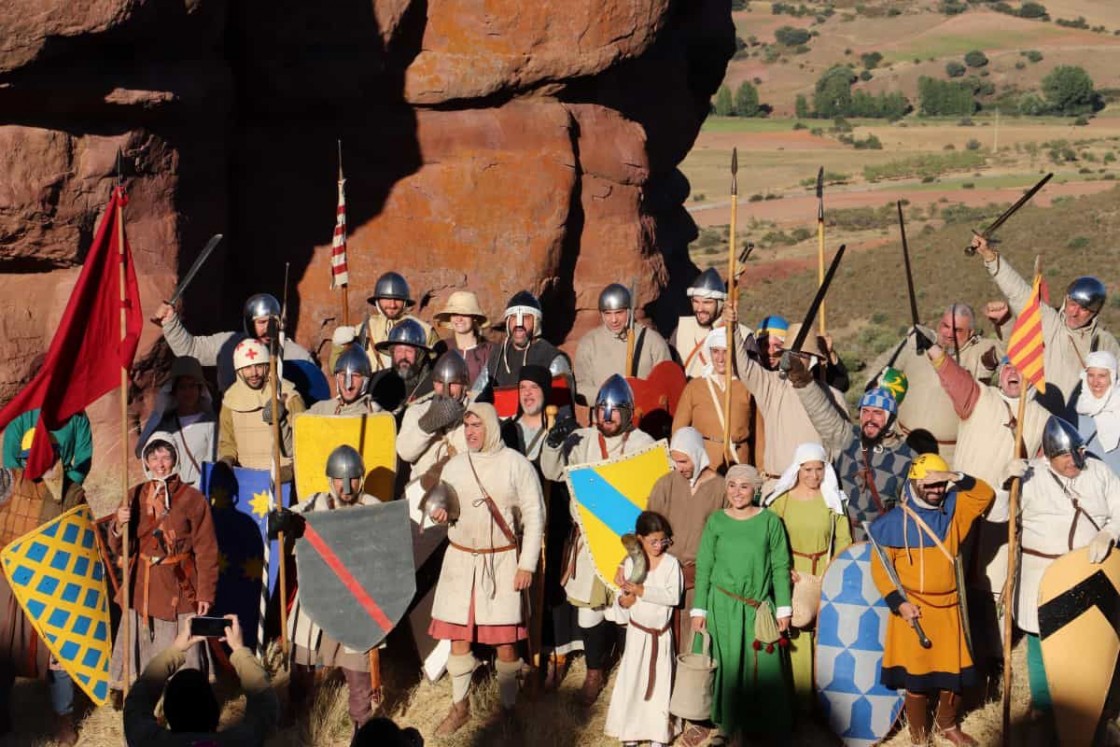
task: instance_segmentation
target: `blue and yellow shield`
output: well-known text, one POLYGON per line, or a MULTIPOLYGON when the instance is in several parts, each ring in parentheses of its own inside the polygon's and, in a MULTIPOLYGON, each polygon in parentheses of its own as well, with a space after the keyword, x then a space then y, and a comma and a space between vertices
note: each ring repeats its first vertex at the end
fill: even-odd
POLYGON ((97 550, 92 512, 87 505, 82 504, 9 544, 0 554, 0 562, 18 603, 54 657, 95 704, 104 705, 108 700, 111 648, 108 596, 103 566, 97 550))
POLYGON ((386 413, 346 416, 320 415, 301 413, 296 416, 293 422, 294 477, 297 499, 306 499, 316 493, 328 491, 329 487, 325 472, 327 458, 334 449, 341 445, 349 445, 361 454, 366 471, 364 491, 385 502, 393 499, 397 455, 395 449, 396 421, 393 415, 386 413))
POLYGON ((634 531, 637 518, 646 507, 651 490, 657 481, 672 469, 666 442, 662 440, 640 451, 600 463, 570 466, 565 469, 566 482, 576 507, 576 518, 593 559, 597 575, 604 584, 617 591, 613 576, 625 555, 620 536, 634 531))

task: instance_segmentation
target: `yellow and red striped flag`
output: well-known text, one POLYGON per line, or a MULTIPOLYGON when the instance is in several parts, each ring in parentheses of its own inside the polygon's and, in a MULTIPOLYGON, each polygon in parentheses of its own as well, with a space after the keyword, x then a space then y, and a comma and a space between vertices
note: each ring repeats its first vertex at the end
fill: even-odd
POLYGON ((1030 298, 1018 316, 1010 334, 1007 353, 1009 360, 1026 380, 1040 392, 1045 390, 1044 359, 1044 346, 1041 310, 1044 281, 1041 273, 1037 273, 1033 283, 1030 298))

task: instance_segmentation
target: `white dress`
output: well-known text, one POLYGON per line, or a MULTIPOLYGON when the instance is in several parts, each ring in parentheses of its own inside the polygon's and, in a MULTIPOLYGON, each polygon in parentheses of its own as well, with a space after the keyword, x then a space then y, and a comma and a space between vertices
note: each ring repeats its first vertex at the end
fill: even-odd
MULTIPOLYGON (((673 644, 670 622, 673 609, 680 601, 683 590, 683 578, 678 560, 670 554, 664 554, 657 568, 649 572, 644 583, 644 594, 628 609, 622 609, 616 598, 611 614, 617 622, 628 624, 625 650, 617 675, 606 720, 605 734, 625 742, 651 741, 669 744, 680 731, 679 724, 668 712, 673 681, 675 648, 673 644), (649 699, 645 699, 649 683, 650 660, 654 653, 654 636, 636 627, 634 623, 651 630, 662 631, 656 637, 656 651, 654 684, 649 699)), ((624 574, 629 574, 633 562, 628 558, 624 564, 624 574)))

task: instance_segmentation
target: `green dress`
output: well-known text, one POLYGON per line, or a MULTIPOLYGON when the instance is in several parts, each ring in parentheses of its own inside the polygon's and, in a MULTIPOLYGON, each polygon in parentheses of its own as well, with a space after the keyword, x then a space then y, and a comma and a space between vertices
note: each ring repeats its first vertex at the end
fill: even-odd
MULTIPOLYGON (((794 571, 822 576, 832 556, 852 543, 850 527, 847 518, 830 510, 822 497, 812 500, 794 500, 785 492, 768 507, 780 517, 787 531, 794 571)), ((807 710, 812 708, 815 702, 814 691, 814 659, 815 631, 810 628, 794 630, 790 644, 790 658, 794 687, 800 707, 807 710)))
POLYGON ((723 510, 712 514, 706 522, 696 563, 695 608, 707 612, 707 627, 712 639, 712 655, 717 661, 713 696, 712 719, 727 736, 740 731, 750 733, 790 734, 792 721, 782 648, 775 646, 771 652, 754 649, 755 608, 733 597, 769 602, 775 608, 791 604, 789 552, 785 533, 779 517, 765 510, 746 520, 733 519, 723 510))

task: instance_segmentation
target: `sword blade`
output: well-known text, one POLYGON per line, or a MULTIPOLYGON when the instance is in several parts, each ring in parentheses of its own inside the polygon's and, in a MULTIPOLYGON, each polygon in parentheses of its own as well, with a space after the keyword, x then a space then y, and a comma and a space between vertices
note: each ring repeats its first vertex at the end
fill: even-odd
POLYGON ((846 245, 841 245, 838 250, 807 312, 794 343, 788 349, 794 351, 800 351, 827 292, 846 249, 846 245))
POLYGON ((917 327, 920 323, 920 319, 916 300, 916 296, 912 274, 905 224, 901 200, 896 202, 897 208, 907 285, 913 327, 917 327))
POLYGON ((172 306, 179 300, 183 293, 190 284, 210 255, 221 241, 224 235, 219 233, 212 236, 207 243, 186 274, 176 288, 167 303, 172 306))
MULTIPOLYGON (((1025 193, 1011 206, 1001 215, 979 234, 984 238, 990 240, 995 231, 999 229, 1006 221, 1020 209, 1055 175, 1052 172, 1045 175, 1041 180, 1025 193)), ((967 247, 964 252, 970 256, 976 252, 971 247, 967 247)))

